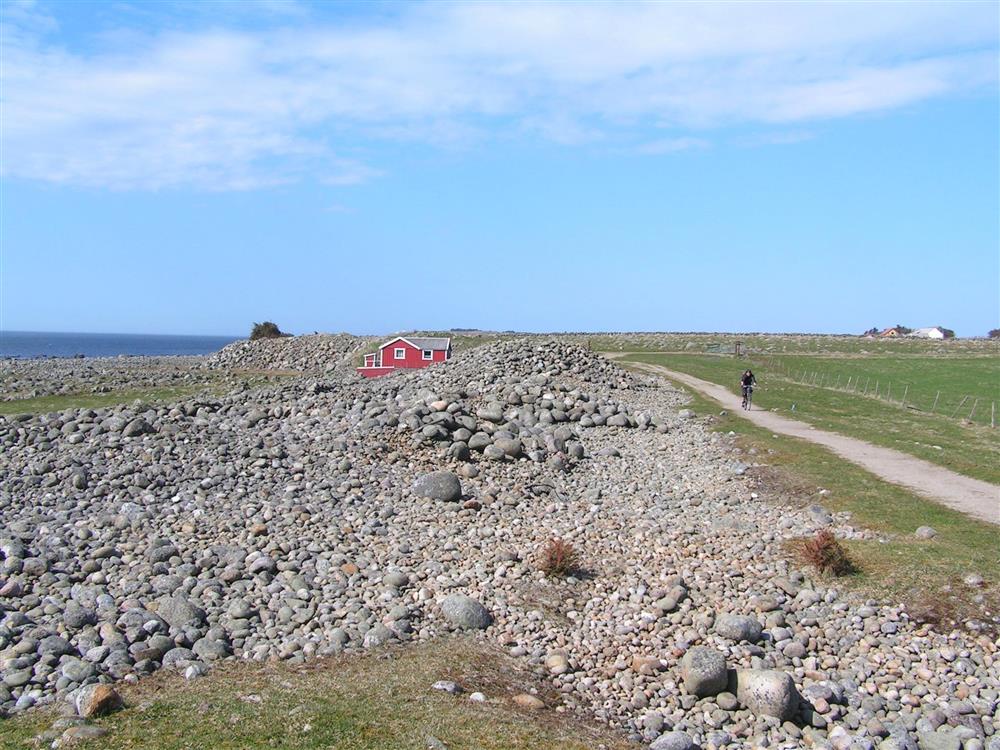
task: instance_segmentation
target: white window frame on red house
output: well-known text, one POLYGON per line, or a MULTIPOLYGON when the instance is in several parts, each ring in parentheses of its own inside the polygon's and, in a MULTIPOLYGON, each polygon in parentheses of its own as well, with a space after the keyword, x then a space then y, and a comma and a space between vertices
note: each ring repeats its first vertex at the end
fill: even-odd
POLYGON ((422 360, 429 361, 433 360, 433 350, 422 350, 422 360))
POLYGON ((406 348, 394 348, 394 360, 405 360, 406 354, 406 348))

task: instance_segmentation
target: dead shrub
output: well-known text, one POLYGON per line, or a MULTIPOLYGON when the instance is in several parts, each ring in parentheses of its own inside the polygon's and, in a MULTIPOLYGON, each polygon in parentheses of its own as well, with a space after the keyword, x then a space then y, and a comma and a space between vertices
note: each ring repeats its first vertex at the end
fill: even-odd
POLYGON ((798 552, 801 559, 822 573, 837 576, 843 576, 855 572, 855 567, 849 558, 847 552, 837 540, 831 531, 824 529, 816 533, 813 538, 804 540, 799 546, 798 552))
POLYGON ((558 538, 552 538, 547 542, 540 555, 539 568, 547 577, 563 577, 569 575, 578 569, 580 561, 579 555, 571 543, 558 538))

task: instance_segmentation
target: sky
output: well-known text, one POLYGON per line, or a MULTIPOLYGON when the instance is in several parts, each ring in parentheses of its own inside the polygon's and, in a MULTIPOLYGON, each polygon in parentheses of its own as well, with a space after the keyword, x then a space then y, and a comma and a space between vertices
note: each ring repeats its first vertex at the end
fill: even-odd
POLYGON ((858 333, 870 327, 943 325, 969 337, 1000 326, 1000 3, 913 3, 551 3, 57 2, 3 0, 0 14, 0 330, 241 335, 256 321, 273 320, 284 330, 366 333, 463 328, 530 331, 775 331, 858 333))

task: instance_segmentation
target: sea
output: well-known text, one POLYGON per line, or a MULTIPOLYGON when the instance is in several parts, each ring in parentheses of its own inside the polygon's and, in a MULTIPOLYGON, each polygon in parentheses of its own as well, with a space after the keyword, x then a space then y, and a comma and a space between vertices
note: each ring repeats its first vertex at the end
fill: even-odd
POLYGON ((197 336, 175 335, 41 332, 0 331, 0 358, 16 358, 21 359, 51 357, 111 357, 123 355, 142 356, 202 355, 213 353, 230 343, 244 337, 230 336, 197 336))

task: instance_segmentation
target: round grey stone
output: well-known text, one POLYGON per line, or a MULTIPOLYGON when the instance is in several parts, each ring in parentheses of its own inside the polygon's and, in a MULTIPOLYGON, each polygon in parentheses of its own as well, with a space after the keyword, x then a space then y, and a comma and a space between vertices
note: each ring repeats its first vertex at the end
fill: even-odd
POLYGON ((657 738, 650 746, 650 750, 692 750, 695 746, 693 740, 686 732, 680 731, 672 731, 664 734, 657 738))
POLYGON ((385 576, 383 580, 390 587, 399 589, 409 585, 409 578, 406 574, 399 571, 392 571, 385 576))
POLYGON ((194 652, 188 648, 176 647, 166 652, 162 658, 162 664, 165 668, 186 666, 187 662, 195 661, 197 658, 194 652))
POLYGON ((730 640, 739 641, 757 642, 761 638, 762 627, 759 621, 750 616, 729 614, 719 615, 716 619, 714 629, 717 634, 730 640))
POLYGON ((38 645, 38 653, 42 655, 49 654, 59 656, 73 652, 71 645, 64 637, 52 635, 41 639, 38 645))
POLYGON ((443 601, 441 607, 443 615, 452 625, 461 629, 484 629, 492 623, 492 617, 482 604, 470 597, 462 594, 451 594, 443 601))
POLYGON ((794 714, 799 700, 792 677, 788 673, 775 670, 738 670, 737 675, 737 697, 741 704, 756 714, 771 716, 783 720, 789 720, 794 714))
POLYGON ((702 646, 695 646, 686 652, 681 662, 681 674, 686 690, 693 695, 703 697, 715 695, 725 690, 727 683, 727 670, 725 656, 716 649, 702 646))
POLYGON ((962 746, 962 741, 957 735, 947 731, 926 731, 918 733, 917 737, 919 750, 961 750, 962 746))
POLYGON ((157 614, 173 628, 181 628, 190 623, 201 624, 206 620, 206 612, 187 599, 181 596, 174 596, 161 599, 158 603, 157 614))
POLYGON ((229 655, 229 648, 223 641, 215 640, 206 637, 199 640, 195 643, 192 650, 202 661, 212 661, 224 658, 229 655))
POLYGON ((462 490, 460 481, 456 475, 447 471, 436 471, 422 476, 415 481, 412 488, 414 494, 418 496, 446 502, 456 502, 461 498, 462 490))
POLYGON ((81 683, 94 675, 96 671, 94 665, 90 663, 77 658, 69 658, 61 665, 61 672, 64 677, 74 682, 81 683))
POLYGON ((3 679, 3 683, 9 687, 20 687, 30 682, 32 675, 32 670, 21 670, 19 671, 13 671, 6 674, 3 679))
POLYGON ((380 624, 372 628, 365 634, 363 644, 365 648, 371 648, 378 647, 390 642, 394 637, 394 632, 384 625, 380 624))

